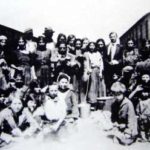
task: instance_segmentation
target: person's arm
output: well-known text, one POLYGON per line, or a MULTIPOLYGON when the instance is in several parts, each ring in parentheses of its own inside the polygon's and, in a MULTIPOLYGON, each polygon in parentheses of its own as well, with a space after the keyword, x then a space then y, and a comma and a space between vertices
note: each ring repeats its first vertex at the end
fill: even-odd
POLYGON ((100 55, 100 71, 99 75, 101 79, 103 76, 102 74, 104 69, 104 65, 103 60, 101 54, 100 55))
POLYGON ((65 110, 61 112, 61 115, 58 121, 52 126, 52 130, 56 132, 56 130, 57 132, 59 128, 65 119, 66 117, 66 108, 65 110))
POLYGON ((132 99, 135 95, 136 94, 140 91, 144 90, 143 89, 141 85, 139 85, 134 89, 136 90, 133 90, 129 96, 129 99, 132 99))
POLYGON ((72 92, 71 95, 72 108, 72 112, 68 117, 76 119, 79 117, 79 113, 78 106, 77 98, 74 92, 70 91, 72 92))
POLYGON ((25 119, 29 124, 30 125, 29 128, 24 131, 24 136, 28 135, 32 135, 37 129, 40 129, 40 126, 34 118, 30 111, 29 112, 28 108, 24 108, 23 113, 23 114, 25 117, 25 119))
POLYGON ((135 135, 137 135, 137 118, 135 114, 134 108, 132 103, 131 101, 128 105, 127 111, 128 115, 127 114, 128 119, 127 117, 128 121, 127 128, 125 129, 125 133, 130 134, 134 136, 135 135))

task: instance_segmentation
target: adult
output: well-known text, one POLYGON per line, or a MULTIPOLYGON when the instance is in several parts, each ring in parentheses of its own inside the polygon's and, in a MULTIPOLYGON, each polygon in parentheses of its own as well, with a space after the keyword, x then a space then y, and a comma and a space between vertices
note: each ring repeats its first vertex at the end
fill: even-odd
POLYGON ((43 87, 49 84, 50 82, 50 61, 51 53, 49 49, 46 49, 46 42, 44 37, 43 36, 39 36, 38 39, 37 45, 37 49, 35 55, 35 57, 33 61, 34 61, 35 73, 38 81, 41 87, 43 87))
POLYGON ((104 73, 106 85, 108 93, 109 93, 111 85, 112 85, 113 81, 113 77, 116 76, 120 75, 121 73, 123 61, 123 50, 121 45, 117 43, 117 33, 113 32, 112 32, 109 34, 110 42, 107 46, 107 50, 105 51, 104 52, 104 67, 105 65, 104 73))
POLYGON ((127 45, 125 50, 124 51, 123 60, 124 66, 133 66, 131 67, 135 68, 136 64, 140 59, 140 57, 139 50, 135 47, 135 43, 133 39, 128 39, 127 41, 127 45))
POLYGON ((101 87, 101 83, 103 78, 103 68, 104 70, 102 55, 98 52, 96 48, 96 44, 94 42, 90 42, 87 48, 88 48, 88 52, 86 53, 86 57, 88 62, 88 66, 87 69, 88 69, 90 73, 89 84, 89 88, 88 99, 89 103, 94 104, 92 105, 96 105, 97 103, 97 97, 100 96, 104 96, 101 90, 103 89, 100 89, 104 87, 101 87))

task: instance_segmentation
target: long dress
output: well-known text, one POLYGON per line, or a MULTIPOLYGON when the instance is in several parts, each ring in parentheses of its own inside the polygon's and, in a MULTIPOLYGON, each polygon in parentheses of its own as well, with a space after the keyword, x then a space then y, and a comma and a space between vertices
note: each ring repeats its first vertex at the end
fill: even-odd
POLYGON ((50 82, 50 51, 48 50, 40 51, 42 50, 37 50, 35 54, 36 55, 34 63, 35 67, 35 71, 36 75, 41 87, 43 87, 49 84, 50 82))
POLYGON ((96 103, 97 101, 97 97, 100 96, 100 97, 102 96, 106 96, 106 88, 104 83, 104 79, 102 75, 104 65, 103 67, 103 60, 101 54, 98 52, 92 52, 94 53, 88 52, 87 55, 88 58, 86 59, 89 59, 89 68, 91 71, 89 86, 89 88, 88 99, 90 103, 96 103), (101 74, 101 78, 100 76, 101 74))
POLYGON ((14 64, 18 67, 21 67, 21 71, 24 78, 24 81, 25 85, 29 85, 29 84, 31 80, 31 58, 29 53, 24 51, 18 50, 16 51, 15 52, 15 57, 13 57, 17 60, 14 60, 14 64))

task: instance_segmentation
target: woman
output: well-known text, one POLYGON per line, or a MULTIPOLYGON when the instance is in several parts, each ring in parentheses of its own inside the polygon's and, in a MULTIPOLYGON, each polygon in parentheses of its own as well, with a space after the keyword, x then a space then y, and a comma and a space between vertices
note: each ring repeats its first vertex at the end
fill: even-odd
POLYGON ((72 54, 75 54, 75 44, 74 46, 76 37, 73 35, 69 35, 67 39, 67 48, 68 50, 67 51, 72 54))
POLYGON ((79 115, 78 106, 77 99, 75 93, 69 88, 70 78, 67 74, 62 73, 62 75, 61 73, 58 77, 58 94, 59 100, 60 98, 63 102, 64 100, 67 106, 67 118, 70 119, 78 119, 79 115))
POLYGON ((31 73, 32 74, 31 72, 32 68, 31 60, 31 56, 30 52, 26 49, 26 43, 24 38, 22 37, 20 37, 18 41, 18 45, 16 50, 14 51, 13 64, 10 66, 15 70, 14 75, 15 77, 15 74, 18 74, 18 72, 21 72, 24 77, 25 86, 26 84, 27 86, 30 82, 32 77, 31 73))
POLYGON ((82 48, 82 53, 88 52, 87 51, 87 47, 89 43, 89 39, 85 37, 85 38, 82 39, 82 46, 81 50, 82 48))
POLYGON ((96 42, 97 49, 101 54, 103 58, 103 54, 105 50, 106 52, 106 47, 104 39, 98 39, 96 42))
POLYGON ((67 35, 60 33, 57 38, 57 42, 56 46, 57 48, 60 42, 65 42, 66 44, 66 39, 67 41, 66 36, 67 35))
POLYGON ((96 48, 96 44, 94 42, 90 42, 88 46, 88 53, 87 51, 86 56, 88 61, 88 65, 87 69, 90 70, 87 72, 90 72, 90 78, 89 91, 88 95, 89 103, 91 103, 95 108, 97 104, 97 97, 100 96, 104 96, 105 94, 105 87, 102 87, 103 75, 103 66, 104 68, 103 64, 102 55, 98 52, 96 48))
POLYGON ((142 48, 140 52, 141 53, 142 61, 146 61, 145 60, 150 58, 150 40, 144 40, 142 46, 142 48))
POLYGON ((4 133, 11 135, 14 137, 18 137, 28 135, 32 135, 39 127, 37 123, 34 119, 32 115, 27 108, 24 107, 22 101, 16 97, 12 97, 11 100, 11 104, 6 108, 0 112, 0 122, 1 132, 4 133))
POLYGON ((36 76, 38 81, 39 81, 41 87, 43 87, 49 84, 50 80, 50 50, 46 49, 46 42, 44 37, 42 36, 40 36, 38 37, 37 50, 35 54, 35 58, 34 63, 36 76))
POLYGON ((135 43, 133 39, 128 39, 126 49, 125 48, 123 57, 124 65, 125 66, 132 66, 133 68, 137 65, 136 64, 140 59, 139 51, 136 47, 135 49, 135 43))

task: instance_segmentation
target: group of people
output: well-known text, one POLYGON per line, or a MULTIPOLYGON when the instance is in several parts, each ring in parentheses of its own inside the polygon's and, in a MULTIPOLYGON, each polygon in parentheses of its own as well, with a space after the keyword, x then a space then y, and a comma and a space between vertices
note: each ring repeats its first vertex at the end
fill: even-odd
POLYGON ((17 41, 9 44, 10 39, 4 35, 0 35, 0 143, 7 143, 9 142, 8 138, 5 138, 5 134, 11 135, 11 137, 26 136, 30 136, 41 131, 45 133, 56 132, 61 129, 61 126, 65 126, 68 122, 74 123, 79 117, 79 113, 78 104, 86 102, 89 103, 94 110, 98 109, 97 97, 113 96, 116 101, 112 104, 111 117, 114 127, 117 131, 114 136, 121 144, 131 144, 139 137, 143 141, 150 141, 150 71, 140 67, 141 63, 150 64, 150 41, 145 40, 142 49, 137 49, 134 39, 128 39, 127 44, 123 45, 119 44, 117 38, 117 33, 113 32, 109 33, 110 43, 106 46, 104 39, 99 39, 95 42, 91 41, 87 38, 80 39, 72 35, 67 36, 61 33, 58 35, 56 43, 53 39, 54 30, 48 26, 44 31, 43 35, 38 37, 37 39, 33 38, 33 29, 27 29, 22 37, 21 35, 17 41))

